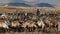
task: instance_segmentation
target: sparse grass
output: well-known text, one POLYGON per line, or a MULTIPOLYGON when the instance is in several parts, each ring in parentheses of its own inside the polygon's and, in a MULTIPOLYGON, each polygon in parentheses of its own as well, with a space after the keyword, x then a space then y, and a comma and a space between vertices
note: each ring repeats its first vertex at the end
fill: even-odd
MULTIPOLYGON (((0 12, 14 12, 18 11, 27 12, 36 12, 37 11, 37 7, 23 7, 19 8, 7 7, 0 7, 0 12)), ((39 8, 41 12, 50 13, 59 13, 60 12, 60 8, 39 8)))

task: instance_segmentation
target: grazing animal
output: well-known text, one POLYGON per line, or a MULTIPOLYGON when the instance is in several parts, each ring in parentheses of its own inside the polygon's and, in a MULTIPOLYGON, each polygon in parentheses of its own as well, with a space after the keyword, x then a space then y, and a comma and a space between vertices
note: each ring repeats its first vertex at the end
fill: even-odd
POLYGON ((29 31, 35 31, 36 27, 37 27, 35 22, 33 21, 29 21, 28 27, 29 29, 29 31))
POLYGON ((29 21, 31 20, 24 22, 22 25, 23 28, 27 28, 28 31, 32 31, 35 30, 36 25, 34 21, 29 21))
MULTIPOLYGON (((48 28, 50 33, 51 32, 51 28, 58 28, 57 27, 58 23, 57 25, 57 20, 52 17, 48 18, 50 17, 47 18, 43 21, 45 22, 47 27, 45 28, 48 32, 48 28)), ((55 30, 56 30, 57 29, 55 29, 55 30)))
POLYGON ((45 25, 44 21, 42 19, 38 21, 37 22, 38 29, 40 32, 40 30, 44 31, 45 25), (41 30, 41 28, 42 28, 42 29, 41 30))
POLYGON ((18 29, 19 24, 20 25, 18 21, 12 21, 9 26, 10 30, 15 31, 19 30, 18 29))
POLYGON ((8 31, 8 28, 9 30, 8 24, 4 23, 6 22, 2 20, 0 22, 0 29, 4 31, 4 32, 8 31))
POLYGON ((7 18, 7 15, 5 13, 1 15, 1 17, 6 18, 7 18))

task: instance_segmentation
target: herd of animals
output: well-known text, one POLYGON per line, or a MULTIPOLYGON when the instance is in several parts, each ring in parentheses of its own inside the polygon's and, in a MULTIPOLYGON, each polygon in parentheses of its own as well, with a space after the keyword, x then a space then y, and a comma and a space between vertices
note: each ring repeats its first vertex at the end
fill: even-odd
POLYGON ((19 32, 25 32, 23 31, 28 32, 37 32, 35 31, 41 32, 39 31, 46 32, 50 32, 51 27, 53 30, 55 27, 55 31, 58 31, 58 23, 60 19, 60 14, 40 14, 40 11, 38 9, 35 14, 33 13, 26 13, 22 12, 10 13, 0 13, 0 33, 1 31, 4 32, 13 31, 14 32, 18 31, 19 32))

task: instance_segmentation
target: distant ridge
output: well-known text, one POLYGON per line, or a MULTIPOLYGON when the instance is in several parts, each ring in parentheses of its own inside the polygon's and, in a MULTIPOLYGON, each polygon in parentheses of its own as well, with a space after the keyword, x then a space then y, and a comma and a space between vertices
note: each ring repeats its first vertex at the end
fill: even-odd
MULTIPOLYGON (((33 7, 33 6, 23 3, 7 3, 3 4, 5 3, 0 3, 0 6, 14 6, 25 7, 33 7)), ((51 4, 47 3, 40 3, 36 4, 36 7, 49 7, 54 8, 55 6, 51 4)))
POLYGON ((8 3, 9 6, 18 6, 27 7, 31 7, 31 6, 24 3, 8 3))
POLYGON ((46 3, 40 3, 36 5, 39 7, 52 7, 53 9, 54 6, 50 4, 46 3))
POLYGON ((27 7, 31 7, 31 6, 24 3, 7 3, 3 4, 5 3, 0 3, 0 6, 8 5, 9 6, 18 6, 27 7))

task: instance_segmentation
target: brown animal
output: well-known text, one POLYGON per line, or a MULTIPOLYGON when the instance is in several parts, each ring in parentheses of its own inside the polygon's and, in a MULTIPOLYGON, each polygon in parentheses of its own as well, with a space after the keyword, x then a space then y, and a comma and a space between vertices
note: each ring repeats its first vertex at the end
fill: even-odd
POLYGON ((34 21, 29 21, 31 20, 24 22, 22 25, 22 27, 26 28, 30 31, 36 30, 34 29, 36 26, 34 21))
POLYGON ((6 24, 4 20, 0 20, 0 30, 2 30, 6 32, 6 30, 7 32, 9 28, 7 22, 6 24))
POLYGON ((19 26, 20 25, 18 21, 12 21, 9 26, 10 30, 17 31, 19 26))

